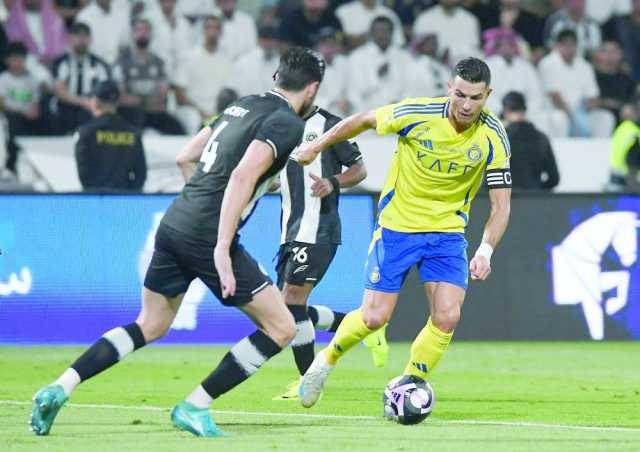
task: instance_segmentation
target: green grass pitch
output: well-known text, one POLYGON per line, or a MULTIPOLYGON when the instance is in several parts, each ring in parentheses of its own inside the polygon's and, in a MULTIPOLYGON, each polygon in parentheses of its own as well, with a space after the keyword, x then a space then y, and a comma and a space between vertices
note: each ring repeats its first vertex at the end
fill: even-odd
POLYGON ((27 428, 30 398, 39 387, 51 381, 83 350, 77 347, 0 347, 0 451, 130 452, 139 451, 346 451, 567 451, 640 451, 640 343, 482 343, 454 342, 431 380, 437 400, 434 414, 419 426, 402 426, 382 419, 381 394, 386 381, 400 373, 408 356, 408 344, 393 344, 389 363, 382 369, 373 368, 368 351, 360 346, 347 355, 330 378, 323 399, 308 411, 295 402, 271 401, 296 375, 289 349, 267 364, 257 375, 214 403, 214 417, 223 429, 233 434, 227 439, 201 439, 171 428, 168 409, 187 394, 218 362, 227 347, 151 347, 136 353, 110 371, 83 384, 60 413, 49 437, 35 437, 27 428))

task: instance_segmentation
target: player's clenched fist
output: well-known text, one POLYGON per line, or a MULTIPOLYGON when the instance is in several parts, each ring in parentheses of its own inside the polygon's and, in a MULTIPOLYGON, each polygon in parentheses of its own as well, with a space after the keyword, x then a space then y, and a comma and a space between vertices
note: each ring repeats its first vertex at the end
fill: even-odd
POLYGON ((486 280, 489 275, 490 275, 491 271, 490 261, 484 256, 480 255, 475 255, 472 259, 469 266, 470 273, 473 280, 486 280))
POLYGON ((297 160, 300 165, 304 166, 308 165, 315 160, 315 159, 320 152, 317 148, 313 143, 308 143, 300 146, 297 150, 295 154, 295 160, 297 160))
POLYGON ((222 297, 225 298, 235 295, 236 283, 232 268, 231 260, 228 249, 224 249, 216 246, 214 253, 214 259, 216 270, 218 273, 222 290, 222 297))

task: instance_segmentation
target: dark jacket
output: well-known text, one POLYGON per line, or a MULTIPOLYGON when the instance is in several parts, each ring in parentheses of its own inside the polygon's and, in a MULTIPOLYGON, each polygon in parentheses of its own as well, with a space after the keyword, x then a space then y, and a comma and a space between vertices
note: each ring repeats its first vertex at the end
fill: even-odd
POLYGON ((559 175, 553 152, 549 141, 545 134, 537 130, 529 121, 511 123, 506 129, 513 152, 510 160, 513 183, 513 188, 534 190, 539 189, 549 190, 559 184, 559 175))
POLYGON ((146 179, 147 167, 140 132, 121 117, 115 114, 107 114, 96 118, 79 128, 76 138, 75 153, 79 176, 84 189, 92 191, 140 191, 146 179))

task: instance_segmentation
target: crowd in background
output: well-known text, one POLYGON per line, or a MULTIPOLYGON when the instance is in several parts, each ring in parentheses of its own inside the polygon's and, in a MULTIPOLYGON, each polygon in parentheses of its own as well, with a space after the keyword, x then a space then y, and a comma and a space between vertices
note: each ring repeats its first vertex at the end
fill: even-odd
POLYGON ((197 0, 5 0, 0 5, 0 107, 8 125, 8 136, 70 134, 92 118, 89 99, 97 82, 113 79, 120 87, 120 114, 141 130, 167 134, 191 134, 236 97, 268 90, 272 84, 280 51, 288 45, 312 46, 326 58, 328 70, 316 103, 341 116, 410 97, 445 95, 451 68, 459 58, 471 55, 485 58, 492 71, 494 92, 487 105, 501 115, 503 98, 509 91, 523 93, 527 106, 527 117, 537 128, 552 137, 609 137, 619 122, 635 118, 633 108, 623 108, 637 95, 640 76, 640 0, 197 0))

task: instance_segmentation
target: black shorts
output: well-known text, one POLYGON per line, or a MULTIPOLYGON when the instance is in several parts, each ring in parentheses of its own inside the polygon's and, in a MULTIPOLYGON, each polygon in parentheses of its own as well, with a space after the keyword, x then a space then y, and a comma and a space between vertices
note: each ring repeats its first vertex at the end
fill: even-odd
POLYGON ((144 282, 145 288, 172 298, 186 292, 193 279, 200 278, 203 282, 224 305, 233 306, 245 304, 251 301, 255 294, 272 284, 270 277, 262 271, 259 265, 243 247, 235 240, 230 249, 233 272, 236 279, 236 291, 234 296, 223 299, 220 282, 214 263, 214 243, 195 238, 173 229, 161 222, 155 237, 155 249, 144 282))
POLYGON ((307 283, 315 285, 319 283, 325 274, 336 253, 338 244, 311 244, 299 242, 290 242, 281 245, 279 252, 279 257, 276 269, 278 276, 278 287, 282 289, 285 282, 294 285, 303 285, 307 283))

